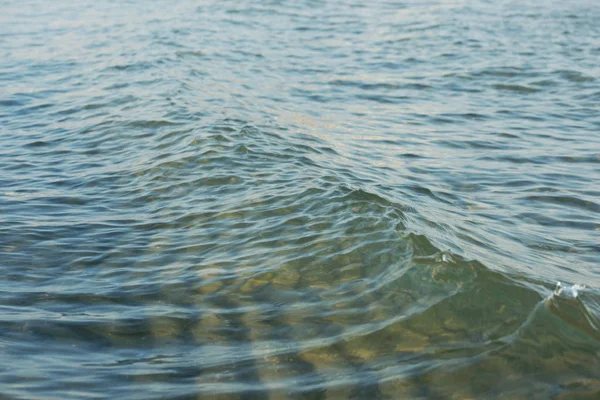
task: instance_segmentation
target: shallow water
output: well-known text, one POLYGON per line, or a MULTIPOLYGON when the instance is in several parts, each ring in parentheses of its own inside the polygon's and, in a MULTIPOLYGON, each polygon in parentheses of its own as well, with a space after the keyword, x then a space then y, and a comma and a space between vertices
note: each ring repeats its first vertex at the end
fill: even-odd
POLYGON ((0 398, 245 399, 523 399, 600 398, 600 9, 593 1, 368 1, 150 1, 0 2, 0 274, 0 398))

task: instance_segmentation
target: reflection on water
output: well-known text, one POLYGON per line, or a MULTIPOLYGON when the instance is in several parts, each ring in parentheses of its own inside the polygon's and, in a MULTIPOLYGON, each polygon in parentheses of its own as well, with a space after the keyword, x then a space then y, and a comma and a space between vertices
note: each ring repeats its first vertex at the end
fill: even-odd
POLYGON ((534 3, 394 2, 200 2, 52 3, 4 4, 0 22, 0 78, 4 83, 0 96, 0 269, 4 278, 0 287, 0 395, 9 398, 414 399, 519 398, 596 399, 600 394, 600 250, 599 153, 597 9, 585 1, 553 2, 542 7, 534 3))

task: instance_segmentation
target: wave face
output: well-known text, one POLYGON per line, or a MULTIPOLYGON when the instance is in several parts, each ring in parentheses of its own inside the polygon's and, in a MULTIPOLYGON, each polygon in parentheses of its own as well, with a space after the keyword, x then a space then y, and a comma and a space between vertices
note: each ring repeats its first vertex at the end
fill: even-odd
POLYGON ((521 399, 596 399, 600 394, 600 173, 598 45, 600 13, 591 2, 510 3, 467 2, 251 1, 134 2, 24 2, 3 5, 0 17, 0 133, 0 360, 0 398, 238 399, 521 399))

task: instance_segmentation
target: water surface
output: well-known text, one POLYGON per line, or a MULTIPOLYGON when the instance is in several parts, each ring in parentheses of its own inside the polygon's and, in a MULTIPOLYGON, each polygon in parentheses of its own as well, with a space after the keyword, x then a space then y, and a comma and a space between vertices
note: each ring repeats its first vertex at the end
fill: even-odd
POLYGON ((592 1, 355 1, 113 1, 0 1, 0 375, 0 398, 239 399, 597 399, 600 395, 600 8, 592 1))

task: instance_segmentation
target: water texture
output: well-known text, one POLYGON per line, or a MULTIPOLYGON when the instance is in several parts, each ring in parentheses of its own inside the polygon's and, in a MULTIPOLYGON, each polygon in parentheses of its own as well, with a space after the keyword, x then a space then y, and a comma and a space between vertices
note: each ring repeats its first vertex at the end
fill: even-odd
POLYGON ((596 399, 600 398, 600 7, 593 1, 318 1, 18 1, 0 1, 0 399, 596 399))

